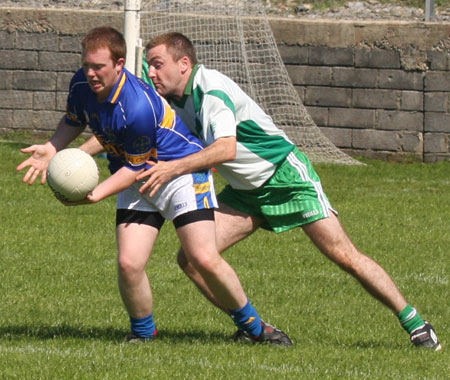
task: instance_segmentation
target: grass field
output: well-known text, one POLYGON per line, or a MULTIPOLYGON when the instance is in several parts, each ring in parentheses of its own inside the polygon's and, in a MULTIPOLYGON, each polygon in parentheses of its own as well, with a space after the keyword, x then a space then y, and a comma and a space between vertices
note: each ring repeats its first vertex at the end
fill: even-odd
MULTIPOLYGON (((128 319, 117 291, 114 225, 115 199, 109 199, 96 205, 67 208, 54 199, 47 185, 28 186, 20 183, 24 173, 16 173, 15 168, 24 158, 19 149, 23 143, 0 143, 1 197, 0 260, 0 379, 409 379, 448 379, 450 371, 449 283, 450 211, 450 163, 426 164, 396 164, 366 160, 367 166, 352 167, 323 165, 317 167, 330 199, 357 245, 383 265, 393 277, 413 305, 434 324, 445 350, 438 353, 413 348, 394 315, 367 295, 355 281, 321 256, 299 229, 277 236, 261 230, 226 253, 226 257, 237 271, 252 301, 264 319, 288 332, 295 345, 291 348, 239 344, 229 341, 235 329, 230 319, 209 305, 188 281, 176 265, 175 258, 178 243, 172 226, 168 222, 163 228, 148 269, 155 295, 155 315, 161 338, 150 344, 127 345, 123 339, 128 330, 128 319)), ((98 159, 101 170, 106 176, 106 160, 98 159)), ((218 178, 217 188, 224 186, 218 178)))

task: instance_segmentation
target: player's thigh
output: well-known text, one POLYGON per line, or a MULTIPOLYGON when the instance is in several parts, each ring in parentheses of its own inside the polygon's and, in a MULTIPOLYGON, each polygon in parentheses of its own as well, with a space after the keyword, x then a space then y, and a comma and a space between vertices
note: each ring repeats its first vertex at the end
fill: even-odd
POLYGON ((220 253, 250 235, 262 224, 263 220, 249 215, 234 209, 220 202, 219 203, 219 208, 215 210, 216 234, 217 247, 220 253))
POLYGON ((181 227, 177 228, 177 232, 185 255, 186 255, 187 259, 195 264, 205 265, 209 265, 217 260, 221 260, 220 255, 217 249, 215 237, 215 224, 213 220, 202 220, 186 224, 181 227))
POLYGON ((320 250, 324 254, 333 261, 339 264, 347 264, 360 254, 352 242, 334 213, 330 213, 330 217, 319 220, 303 226, 303 229, 312 241, 320 250))
POLYGON ((149 259, 155 242, 159 233, 159 229, 153 226, 135 223, 122 223, 117 226, 116 230, 118 250, 118 261, 123 266, 132 266, 136 268, 144 268, 149 259))

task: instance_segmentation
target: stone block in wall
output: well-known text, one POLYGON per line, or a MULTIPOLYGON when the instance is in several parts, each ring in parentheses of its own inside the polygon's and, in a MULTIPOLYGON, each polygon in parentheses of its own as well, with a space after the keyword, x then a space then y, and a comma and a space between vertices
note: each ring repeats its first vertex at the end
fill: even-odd
POLYGON ((4 30, 0 31, 0 40, 1 42, 0 47, 3 49, 14 49, 15 47, 15 40, 16 34, 17 33, 13 32, 2 31, 4 30))
POLYGON ((418 91, 401 91, 400 108, 401 110, 410 111, 423 111, 424 98, 423 93, 424 92, 418 91))
POLYGON ((397 91, 376 89, 352 89, 352 106, 356 108, 391 109, 398 109, 398 104, 399 94, 397 91))
POLYGON ((400 150, 399 133, 392 131, 366 130, 355 129, 353 132, 352 143, 352 147, 356 149, 368 149, 390 151, 396 152, 400 150))
POLYGON ((398 52, 394 50, 370 49, 357 49, 355 52, 355 67, 359 67, 384 69, 399 69, 401 66, 400 60, 400 56, 398 52))
POLYGON ((327 86, 331 85, 331 68, 326 67, 304 66, 300 66, 286 65, 287 72, 291 80, 294 84, 306 85, 327 86))
POLYGON ((349 48, 337 48, 315 47, 309 47, 309 62, 311 65, 332 66, 353 66, 353 49, 349 48))
POLYGON ((423 131, 423 112, 390 111, 386 110, 377 110, 376 123, 375 121, 374 128, 382 130, 395 130, 399 131, 403 130, 412 131, 423 131))
POLYGON ((399 140, 402 152, 407 152, 421 155, 423 152, 423 134, 420 132, 414 132, 402 131, 399 136, 399 140))
POLYGON ((450 133, 450 114, 445 113, 427 112, 425 114, 425 128, 424 132, 437 132, 450 133))
POLYGON ((304 86, 300 86, 294 85, 294 88, 298 94, 302 102, 303 103, 304 103, 305 97, 306 87, 304 86))
POLYGON ((1 52, 0 69, 7 69, 18 70, 27 69, 34 70, 38 65, 38 53, 36 52, 15 50, 2 50, 1 52))
POLYGON ((58 92, 56 98, 56 111, 61 111, 62 113, 66 111, 66 107, 67 103, 68 92, 58 92))
POLYGON ((321 127, 324 126, 328 126, 328 115, 329 111, 327 107, 306 107, 307 112, 308 112, 314 121, 316 125, 321 127))
POLYGON ((424 133, 424 153, 450 153, 449 146, 449 135, 441 133, 424 133))
POLYGON ((25 50, 30 50, 37 51, 35 50, 46 51, 58 51, 58 38, 57 34, 53 33, 31 33, 17 32, 16 49, 25 50))
POLYGON ((402 70, 378 70, 378 87, 384 89, 393 89, 410 90, 423 91, 423 78, 424 74, 416 72, 406 72, 402 70))
POLYGON ((39 52, 39 66, 37 69, 45 71, 69 71, 74 72, 81 67, 81 55, 73 53, 65 53, 39 52))
POLYGON ((294 46, 290 45, 283 45, 278 45, 278 50, 282 59, 285 64, 292 64, 299 65, 308 63, 308 47, 302 47, 295 45, 294 46))
POLYGON ((346 108, 330 108, 329 113, 329 117, 328 126, 333 127, 354 128, 369 129, 373 128, 375 121, 375 110, 366 109, 346 108))
POLYGON ((84 35, 76 35, 72 36, 60 36, 59 39, 59 47, 58 51, 63 52, 69 52, 74 53, 81 54, 81 42, 84 37, 84 35))
POLYGON ((318 87, 312 86, 306 88, 305 95, 304 104, 310 106, 335 107, 346 107, 350 106, 351 100, 351 89, 344 88, 318 87))
POLYGON ((51 92, 37 91, 33 93, 33 110, 47 110, 54 111, 56 108, 56 92, 51 92))
POLYGON ((43 110, 37 111, 31 110, 14 110, 14 120, 15 128, 20 129, 38 131, 50 131, 55 130, 58 123, 61 118, 61 113, 53 111, 47 111, 43 110))
POLYGON ((58 91, 68 91, 70 83, 71 80, 74 74, 73 72, 58 72, 57 75, 57 83, 56 87, 58 91))
POLYGON ((352 148, 352 129, 337 128, 321 127, 320 130, 333 144, 339 148, 352 148))
MULTIPOLYGON (((13 76, 13 71, 11 70, 0 70, 0 90, 12 90, 13 76)), ((1 55, 1 51, 0 53, 1 55)))
POLYGON ((13 117, 13 111, 9 109, 1 109, 0 107, 0 127, 6 129, 12 129, 14 128, 13 117))
POLYGON ((0 90, 0 108, 13 109, 23 109, 32 108, 33 104, 32 99, 32 92, 28 91, 0 90))
POLYGON ((52 72, 32 71, 15 71, 13 85, 15 90, 29 90, 48 91, 52 91, 56 90, 56 73, 52 72))
POLYGON ((450 70, 450 56, 448 51, 428 51, 428 55, 429 67, 432 70, 450 70))
POLYGON ((338 87, 368 88, 377 88, 377 70, 369 69, 352 68, 338 67, 332 67, 332 85, 338 87))
POLYGON ((440 91, 445 91, 450 92, 450 75, 448 71, 429 71, 425 73, 425 91, 429 92, 440 91))
POLYGON ((425 111, 430 112, 441 112, 448 113, 450 110, 450 93, 446 92, 429 92, 425 94, 424 102, 425 106, 425 111))

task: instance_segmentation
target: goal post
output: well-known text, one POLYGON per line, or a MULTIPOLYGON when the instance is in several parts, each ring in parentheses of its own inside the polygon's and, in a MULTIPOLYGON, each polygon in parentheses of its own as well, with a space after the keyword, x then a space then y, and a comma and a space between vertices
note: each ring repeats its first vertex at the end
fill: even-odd
POLYGON ((341 151, 322 133, 307 111, 291 81, 280 55, 261 0, 127 0, 125 7, 125 34, 131 62, 127 62, 139 76, 142 70, 142 57, 137 62, 140 40, 144 46, 153 37, 171 31, 184 33, 194 44, 199 62, 212 69, 216 69, 231 78, 271 116, 277 126, 285 131, 291 140, 315 162, 350 164, 360 164, 360 162, 341 151), (139 26, 127 27, 131 21, 138 22, 139 26))
POLYGON ((124 36, 127 47, 126 62, 125 67, 132 73, 140 77, 141 73, 140 66, 136 65, 142 61, 142 40, 140 37, 140 22, 141 0, 126 0, 124 6, 124 36))

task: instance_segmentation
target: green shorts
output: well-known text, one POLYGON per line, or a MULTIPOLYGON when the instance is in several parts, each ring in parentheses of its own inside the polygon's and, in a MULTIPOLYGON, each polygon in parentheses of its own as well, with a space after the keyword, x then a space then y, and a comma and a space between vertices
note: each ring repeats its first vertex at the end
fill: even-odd
POLYGON ((218 196, 219 201, 228 206, 252 216, 258 217, 265 220, 263 228, 279 233, 330 216, 330 212, 337 213, 331 206, 327 197, 324 192, 319 178, 307 156, 296 148, 286 157, 284 162, 279 166, 272 177, 261 187, 251 190, 235 190, 228 184, 218 196))

